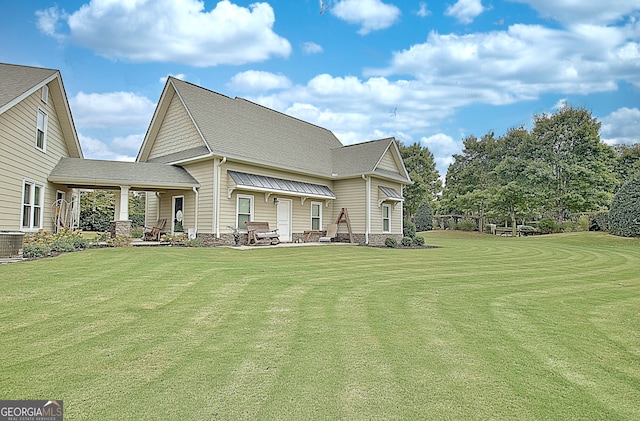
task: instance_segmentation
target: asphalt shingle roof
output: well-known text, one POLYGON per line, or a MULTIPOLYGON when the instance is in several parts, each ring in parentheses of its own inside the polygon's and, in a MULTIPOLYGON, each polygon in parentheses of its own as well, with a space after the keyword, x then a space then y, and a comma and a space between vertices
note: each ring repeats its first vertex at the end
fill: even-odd
POLYGON ((81 187, 117 187, 123 185, 135 188, 150 190, 167 188, 174 189, 190 189, 194 187, 199 187, 199 183, 184 169, 180 167, 158 163, 144 163, 68 158, 61 158, 49 176, 49 181, 56 183, 65 184, 81 187))
POLYGON ((29 91, 37 85, 57 73, 57 70, 33 67, 9 64, 0 63, 0 91, 0 112, 6 106, 14 100, 29 91))

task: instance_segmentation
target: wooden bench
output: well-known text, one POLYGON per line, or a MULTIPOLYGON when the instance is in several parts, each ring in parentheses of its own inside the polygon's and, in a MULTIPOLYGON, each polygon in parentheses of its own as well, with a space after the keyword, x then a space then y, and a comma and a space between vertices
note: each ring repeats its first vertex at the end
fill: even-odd
POLYGON ((259 222, 249 221, 245 223, 248 234, 248 238, 247 245, 254 245, 263 243, 276 244, 280 242, 279 238, 279 234, 277 233, 277 229, 275 230, 270 229, 268 222, 259 222))

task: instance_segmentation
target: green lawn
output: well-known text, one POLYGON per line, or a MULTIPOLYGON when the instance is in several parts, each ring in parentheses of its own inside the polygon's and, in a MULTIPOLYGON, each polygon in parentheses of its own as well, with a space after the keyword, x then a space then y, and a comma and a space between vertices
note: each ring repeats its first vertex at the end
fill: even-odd
POLYGON ((435 231, 425 235, 427 243, 441 248, 410 250, 340 246, 238 249, 157 247, 89 250, 36 261, 0 265, 0 399, 64 399, 65 420, 364 419, 640 420, 640 241, 590 232, 525 238, 507 238, 435 231))

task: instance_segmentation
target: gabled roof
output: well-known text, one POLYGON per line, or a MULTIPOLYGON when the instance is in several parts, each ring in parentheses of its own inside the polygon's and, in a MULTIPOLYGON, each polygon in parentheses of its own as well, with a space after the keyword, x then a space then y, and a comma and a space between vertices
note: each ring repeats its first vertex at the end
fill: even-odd
POLYGON ((74 124, 61 76, 58 70, 34 67, 0 63, 0 114, 2 114, 44 86, 50 83, 49 97, 54 103, 70 156, 81 158, 83 155, 74 124))
POLYGON ((361 174, 368 175, 377 175, 386 178, 391 178, 403 182, 409 181, 409 176, 402 159, 395 138, 387 138, 377 140, 349 145, 333 150, 333 163, 334 175, 338 177, 348 177, 361 174), (379 167, 381 159, 387 154, 391 152, 399 172, 393 172, 379 167))
POLYGON ((326 129, 241 98, 232 98, 175 78, 169 77, 136 160, 142 162, 148 161, 155 140, 172 99, 177 95, 206 146, 154 158, 152 162, 176 163, 216 156, 268 167, 331 178, 359 176, 363 174, 373 174, 403 182, 410 182, 394 139, 390 138, 344 147, 333 133, 326 129), (378 163, 389 149, 399 160, 400 174, 377 169, 378 163))
POLYGON ((181 189, 190 189, 201 185, 183 168, 176 166, 154 163, 139 163, 118 161, 96 160, 72 158, 61 158, 49 176, 48 181, 59 184, 68 185, 72 187, 101 188, 116 188, 123 185, 142 190, 181 189))

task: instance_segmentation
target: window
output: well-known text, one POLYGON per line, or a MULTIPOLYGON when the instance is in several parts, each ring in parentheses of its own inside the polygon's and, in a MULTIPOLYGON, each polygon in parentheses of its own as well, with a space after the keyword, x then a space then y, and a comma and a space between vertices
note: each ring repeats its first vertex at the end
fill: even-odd
POLYGON ((383 232, 390 232, 391 230, 391 205, 387 204, 383 204, 382 207, 382 218, 383 232))
POLYGON ((47 103, 48 101, 49 89, 47 85, 45 85, 42 87, 41 94, 41 98, 42 102, 47 103))
POLYGON ((43 186, 31 182, 25 181, 23 191, 23 200, 22 223, 21 225, 23 229, 30 230, 36 230, 42 228, 42 212, 43 194, 44 190, 43 186))
POLYGON ((322 226, 322 203, 318 202, 311 202, 311 230, 320 230, 322 226))
POLYGON ((47 114, 43 111, 38 109, 37 122, 36 147, 44 151, 45 150, 46 142, 47 121, 48 119, 47 114))
POLYGON ((237 229, 245 229, 245 222, 253 220, 253 196, 243 195, 238 194, 237 199, 237 229))

